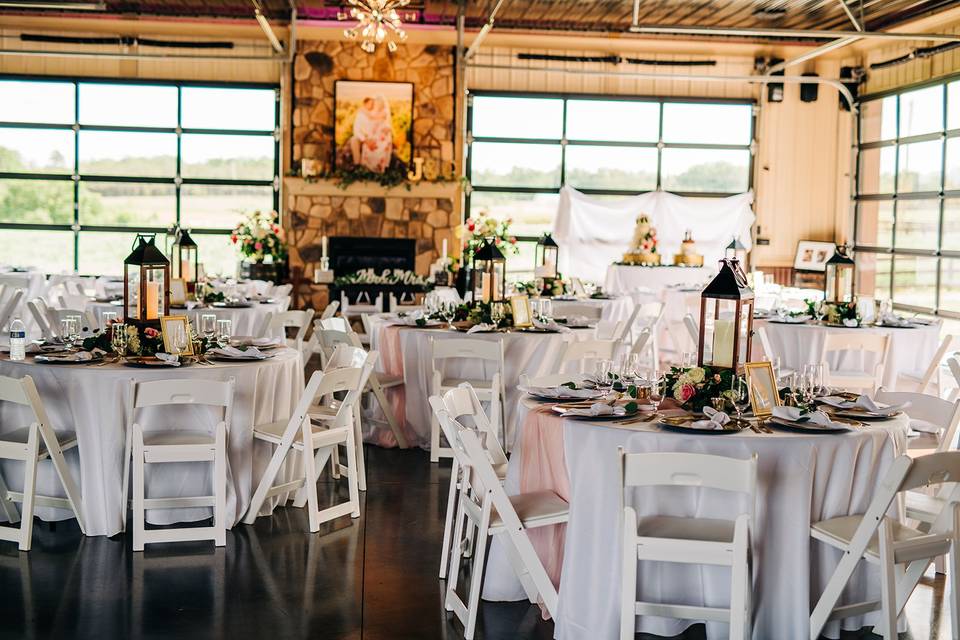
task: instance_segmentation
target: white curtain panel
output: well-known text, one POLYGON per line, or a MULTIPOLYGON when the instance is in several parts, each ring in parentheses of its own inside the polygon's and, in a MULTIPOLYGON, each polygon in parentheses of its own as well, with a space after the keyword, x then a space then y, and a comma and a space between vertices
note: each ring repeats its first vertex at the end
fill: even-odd
POLYGON ((723 256, 725 248, 736 235, 748 250, 752 248, 751 226, 756 218, 752 210, 753 194, 749 192, 724 198, 704 198, 684 197, 661 191, 650 192, 615 200, 597 198, 566 186, 561 189, 559 206, 554 225, 554 236, 560 246, 560 270, 566 274, 575 274, 584 279, 603 282, 607 266, 619 259, 630 246, 638 216, 643 213, 649 216, 658 233, 660 251, 664 257, 664 264, 671 264, 673 255, 678 252, 686 229, 691 230, 699 252, 704 255, 705 265, 712 265, 723 256))

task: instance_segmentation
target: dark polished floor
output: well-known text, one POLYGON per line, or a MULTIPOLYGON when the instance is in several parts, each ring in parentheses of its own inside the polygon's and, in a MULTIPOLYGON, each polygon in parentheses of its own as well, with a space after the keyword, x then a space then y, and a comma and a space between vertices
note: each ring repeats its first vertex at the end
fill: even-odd
MULTIPOLYGON (((437 571, 449 465, 431 465, 425 452, 367 448, 368 490, 362 499, 362 516, 357 520, 342 518, 315 535, 308 535, 305 515, 302 509, 282 508, 251 526, 240 525, 228 534, 226 548, 213 551, 209 543, 187 543, 150 546, 145 553, 132 553, 129 537, 83 538, 73 521, 35 527, 33 551, 20 554, 12 543, 0 543, 0 638, 131 639, 160 637, 288 640, 298 638, 329 640, 422 640, 462 638, 462 628, 444 614, 437 571)), ((477 637, 486 640, 551 639, 553 624, 540 620, 538 609, 524 603, 482 603, 477 637)), ((944 599, 944 580, 941 576, 923 581, 907 608, 914 639, 950 638, 949 608, 944 599)), ((690 629, 685 638, 703 638, 702 627, 690 629)), ((336 489, 323 485, 328 494, 336 489)))

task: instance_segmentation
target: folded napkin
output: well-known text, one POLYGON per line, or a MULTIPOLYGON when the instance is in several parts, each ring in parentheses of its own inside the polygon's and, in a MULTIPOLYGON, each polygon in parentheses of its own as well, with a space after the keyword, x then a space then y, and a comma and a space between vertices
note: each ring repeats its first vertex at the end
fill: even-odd
POLYGON ((559 324, 554 320, 545 321, 538 319, 533 319, 533 326, 538 329, 548 330, 562 332, 569 331, 568 327, 559 324))
POLYGON ((891 313, 886 313, 881 316, 880 321, 881 325, 896 327, 907 327, 913 325, 912 321, 905 318, 897 314, 891 313))
POLYGON ((496 324, 488 323, 478 323, 469 328, 465 333, 470 334, 476 333, 494 331, 498 328, 496 324))
POLYGON ((704 413, 708 418, 704 420, 699 420, 692 423, 693 428, 704 429, 723 430, 725 425, 730 422, 730 417, 725 412, 719 411, 711 407, 704 407, 704 413))
POLYGON ((799 407, 785 406, 773 407, 772 413, 773 417, 792 422, 807 423, 816 425, 828 429, 834 429, 850 431, 856 430, 852 425, 831 420, 827 414, 822 411, 816 411, 803 413, 799 407))
POLYGON ((170 366, 179 367, 181 363, 177 355, 160 352, 155 353, 155 357, 159 360, 170 366))
POLYGON ((872 399, 865 395, 860 395, 856 401, 851 401, 835 396, 826 396, 820 399, 821 402, 830 406, 841 409, 862 409, 874 415, 889 417, 910 406, 909 402, 893 405, 884 405, 878 404, 872 399))
POLYGON ((578 328, 579 327, 586 327, 590 325, 591 321, 587 316, 568 316, 566 323, 568 327, 578 328))
POLYGON ((593 389, 572 389, 563 385, 556 387, 531 387, 522 390, 532 394, 544 397, 554 397, 559 399, 572 398, 570 399, 587 398, 592 398, 597 395, 597 391, 593 389))
POLYGON ((407 325, 416 327, 418 320, 430 320, 422 310, 416 310, 409 313, 402 317, 402 322, 407 325))
POLYGON ((235 347, 230 346, 222 348, 216 348, 211 351, 213 354, 225 357, 239 359, 265 359, 270 356, 261 352, 255 347, 250 347, 245 350, 241 350, 235 347))
POLYGON ((586 408, 572 408, 565 411, 563 416, 584 416, 588 417, 607 416, 614 415, 619 416, 626 415, 626 408, 622 405, 613 405, 602 402, 597 402, 586 408))

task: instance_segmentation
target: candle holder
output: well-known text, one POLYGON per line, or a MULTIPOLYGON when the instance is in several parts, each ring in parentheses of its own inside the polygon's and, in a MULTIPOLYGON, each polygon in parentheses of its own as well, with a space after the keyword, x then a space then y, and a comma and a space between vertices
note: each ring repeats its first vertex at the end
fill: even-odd
POLYGON ((161 316, 169 314, 169 295, 170 265, 169 261, 155 244, 155 235, 137 234, 132 253, 124 260, 124 322, 142 328, 148 325, 159 329, 161 316))

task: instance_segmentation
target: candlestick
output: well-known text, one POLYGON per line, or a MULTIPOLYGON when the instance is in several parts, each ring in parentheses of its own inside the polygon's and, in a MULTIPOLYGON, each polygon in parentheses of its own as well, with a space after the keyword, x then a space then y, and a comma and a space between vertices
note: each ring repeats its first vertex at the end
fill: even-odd
POLYGON ((328 248, 328 237, 324 234, 321 239, 321 248, 322 252, 321 257, 326 259, 328 248))

